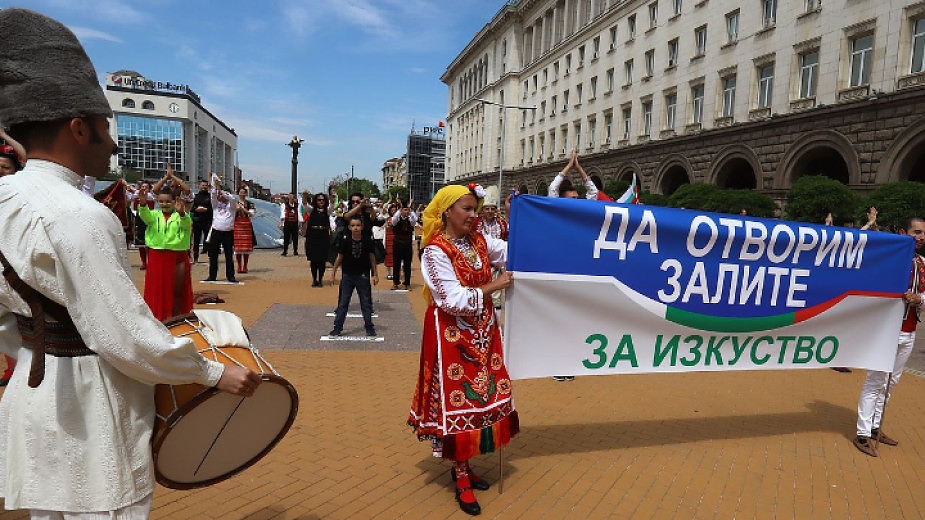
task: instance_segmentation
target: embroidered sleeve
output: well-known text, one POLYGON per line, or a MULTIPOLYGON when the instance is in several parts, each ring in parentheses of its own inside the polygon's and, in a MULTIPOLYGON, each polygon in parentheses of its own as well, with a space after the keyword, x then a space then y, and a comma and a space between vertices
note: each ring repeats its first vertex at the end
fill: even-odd
POLYGON ((437 306, 452 315, 469 316, 476 316, 481 313, 483 304, 482 291, 477 288, 463 286, 457 278, 450 258, 441 250, 437 247, 426 247, 422 256, 422 270, 425 282, 429 288, 437 306))

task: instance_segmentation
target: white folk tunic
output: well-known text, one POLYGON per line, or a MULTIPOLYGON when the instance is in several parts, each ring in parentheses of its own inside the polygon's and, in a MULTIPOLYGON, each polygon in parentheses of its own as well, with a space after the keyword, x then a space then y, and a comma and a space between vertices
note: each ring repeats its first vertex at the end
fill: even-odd
POLYGON ((21 278, 50 299, 65 306, 87 346, 99 355, 70 358, 46 356, 44 382, 35 390, 27 386, 32 351, 23 348, 13 313, 31 315, 25 303, 0 277, 0 351, 18 357, 18 367, 0 402, 0 493, 7 509, 39 509, 73 512, 114 510, 137 502, 153 492, 154 484, 150 439, 155 412, 152 384, 196 382, 213 387, 222 375, 223 366, 200 357, 190 339, 176 339, 153 316, 131 280, 122 226, 107 207, 79 193, 83 178, 55 163, 31 159, 23 171, 0 179, 0 248, 21 278))

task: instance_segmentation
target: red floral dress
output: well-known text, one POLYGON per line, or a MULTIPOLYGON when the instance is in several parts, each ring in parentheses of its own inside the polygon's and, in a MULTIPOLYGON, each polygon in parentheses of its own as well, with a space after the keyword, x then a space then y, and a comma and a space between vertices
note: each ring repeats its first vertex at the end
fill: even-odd
MULTIPOLYGON (((409 421, 420 440, 433 439, 434 455, 461 461, 482 453, 489 453, 506 444, 519 430, 518 416, 512 401, 511 382, 503 359, 501 329, 490 298, 482 298, 481 308, 471 308, 478 297, 474 288, 490 283, 492 276, 486 239, 477 231, 467 236, 472 248, 465 252, 441 235, 435 236, 430 245, 439 248, 451 261, 453 270, 464 291, 469 291, 468 306, 454 307, 439 284, 431 287, 436 301, 442 304, 431 303, 425 315, 420 361, 420 369, 409 421)), ((436 269, 427 258, 433 251, 425 251, 423 269, 436 269)), ((425 274, 426 280, 438 278, 425 274)))

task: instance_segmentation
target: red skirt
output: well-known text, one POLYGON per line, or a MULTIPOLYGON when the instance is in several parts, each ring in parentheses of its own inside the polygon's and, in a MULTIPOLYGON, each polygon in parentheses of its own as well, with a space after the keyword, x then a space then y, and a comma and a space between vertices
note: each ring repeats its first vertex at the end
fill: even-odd
POLYGON ((243 254, 252 253, 254 249, 254 233, 251 218, 238 216, 234 222, 233 241, 234 252, 237 254, 243 254))
POLYGON ((144 299, 157 319, 162 321, 170 317, 191 312, 193 305, 193 301, 190 268, 191 264, 187 251, 178 251, 154 249, 149 248, 148 257, 148 264, 145 277, 144 299))
POLYGON ((408 423, 414 428, 419 440, 433 440, 433 455, 452 460, 463 461, 480 454, 489 453, 507 444, 519 431, 519 418, 512 401, 511 384, 503 358, 501 332, 489 298, 480 320, 462 319, 467 326, 459 328, 460 320, 431 304, 425 314, 419 373, 408 423))

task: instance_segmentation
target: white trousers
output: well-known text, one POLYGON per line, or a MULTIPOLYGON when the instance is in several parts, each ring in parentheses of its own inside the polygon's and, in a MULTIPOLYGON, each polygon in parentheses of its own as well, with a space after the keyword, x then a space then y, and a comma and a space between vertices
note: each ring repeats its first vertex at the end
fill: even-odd
POLYGON ((40 510, 30 510, 30 516, 31 520, 146 520, 148 519, 153 500, 153 493, 139 501, 114 511, 107 511, 80 513, 63 512, 40 510))
MULTIPOLYGON (((865 382, 862 388, 858 404, 857 436, 870 437, 872 429, 879 429, 885 404, 890 398, 886 391, 888 372, 868 371, 865 382)), ((915 332, 900 332, 896 356, 890 384, 890 395, 895 388, 899 381, 905 366, 914 346, 915 332)))

